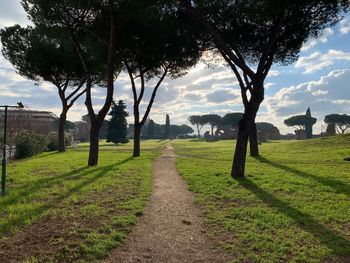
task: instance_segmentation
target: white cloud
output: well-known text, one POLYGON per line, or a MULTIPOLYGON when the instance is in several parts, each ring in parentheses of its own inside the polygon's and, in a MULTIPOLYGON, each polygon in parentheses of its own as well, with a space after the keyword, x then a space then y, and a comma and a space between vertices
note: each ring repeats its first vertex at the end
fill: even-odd
POLYGON ((268 74, 268 77, 275 77, 280 75, 280 71, 276 70, 270 70, 268 74))
POLYGON ((350 61, 350 52, 346 52, 338 50, 334 50, 332 49, 327 52, 328 53, 323 54, 320 52, 315 52, 308 56, 300 57, 297 62, 296 61, 295 67, 304 69, 304 73, 314 73, 325 68, 333 65, 338 61, 350 61))
POLYGON ((217 90, 207 94, 207 101, 211 103, 222 103, 232 101, 238 98, 237 92, 231 89, 219 89, 217 90))
POLYGON ((340 26, 339 30, 342 35, 348 34, 350 31, 350 19, 348 18, 345 19, 340 22, 340 26))
POLYGON ((341 70, 335 70, 331 72, 326 76, 322 77, 317 81, 312 81, 289 87, 283 88, 273 96, 267 97, 263 105, 267 110, 265 117, 276 124, 284 132, 288 131, 291 132, 292 130, 288 128, 283 124, 283 120, 292 115, 304 114, 307 108, 310 107, 314 116, 318 119, 318 128, 322 124, 325 115, 333 113, 350 113, 350 94, 348 91, 348 83, 350 83, 350 69, 345 69, 341 70))
POLYGON ((317 39, 313 38, 309 40, 305 43, 301 49, 303 51, 309 50, 310 49, 314 47, 319 43, 324 43, 328 42, 328 40, 333 34, 334 36, 334 31, 330 28, 326 28, 320 35, 317 39))

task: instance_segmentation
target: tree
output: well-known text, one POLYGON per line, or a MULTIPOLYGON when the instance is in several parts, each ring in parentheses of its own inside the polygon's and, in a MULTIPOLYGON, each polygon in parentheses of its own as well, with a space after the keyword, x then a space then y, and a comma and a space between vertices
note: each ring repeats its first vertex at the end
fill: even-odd
POLYGON ((113 100, 112 104, 112 108, 110 113, 108 114, 113 117, 112 118, 108 124, 107 133, 107 142, 111 142, 117 145, 120 144, 124 144, 130 142, 127 138, 128 132, 127 122, 126 118, 130 115, 125 111, 126 107, 125 103, 121 100, 120 99, 117 105, 113 100))
POLYGON ((264 99, 264 83, 273 63, 288 64, 296 60, 302 44, 311 37, 317 37, 325 27, 332 26, 339 21, 341 12, 348 10, 350 3, 344 0, 324 0, 287 1, 269 0, 255 1, 251 0, 245 1, 226 1, 216 0, 212 1, 200 0, 179 0, 181 5, 191 17, 201 24, 210 37, 211 42, 218 52, 231 68, 239 83, 244 109, 244 114, 239 124, 238 136, 231 173, 232 177, 243 177, 245 172, 245 164, 248 141, 250 139, 250 155, 259 156, 255 119, 261 104, 264 99))
POLYGON ((139 19, 131 20, 125 25, 129 30, 120 35, 120 44, 118 47, 118 53, 122 58, 125 69, 129 76, 133 93, 134 105, 134 142, 133 157, 139 157, 141 152, 140 141, 142 128, 146 122, 150 113, 159 89, 166 76, 173 78, 179 77, 185 74, 187 70, 197 63, 201 54, 197 39, 196 32, 181 13, 178 13, 178 9, 171 6, 157 6, 147 10, 144 14, 140 15, 139 19), (142 116, 140 112, 140 107, 141 103, 146 103, 146 109, 142 116), (149 99, 145 98, 148 90, 151 94, 149 99), (130 45, 131 38, 133 44, 130 45))
POLYGON ((3 47, 2 52, 5 58, 10 61, 20 75, 34 81, 39 85, 42 81, 47 81, 53 84, 57 88, 62 107, 58 125, 58 151, 63 153, 66 149, 65 139, 65 128, 67 121, 67 113, 78 99, 86 92, 83 86, 85 82, 85 77, 73 47, 72 43, 63 39, 57 34, 55 34, 44 27, 38 27, 34 28, 30 27, 24 28, 16 25, 2 30, 1 31, 1 39, 3 47))
POLYGON ((345 114, 331 114, 326 116, 325 117, 324 122, 328 124, 334 124, 338 132, 339 133, 343 134, 347 131, 346 130, 350 128, 350 116, 345 114))
POLYGON ((225 115, 224 115, 219 123, 220 127, 225 126, 227 126, 231 128, 238 128, 240 122, 243 116, 243 113, 229 113, 225 115))
POLYGON ((170 127, 171 133, 171 137, 175 138, 180 135, 192 134, 194 131, 190 126, 186 125, 171 125, 171 129, 170 127))
POLYGON ((150 120, 150 121, 147 128, 147 135, 149 139, 150 139, 154 138, 155 134, 155 122, 152 120, 150 120))
POLYGON ((171 128, 170 123, 170 118, 168 114, 166 116, 165 131, 165 139, 169 139, 170 137, 171 128))
POLYGON ((317 119, 312 117, 309 115, 296 115, 298 116, 293 116, 289 118, 284 121, 284 124, 291 127, 295 127, 298 130, 302 130, 306 132, 306 138, 308 139, 312 138, 312 126, 316 123, 317 119))
POLYGON ((118 37, 123 29, 128 30, 125 26, 128 20, 139 17, 148 6, 153 4, 153 1, 133 1, 125 0, 103 1, 88 1, 66 0, 59 1, 53 0, 23 0, 23 5, 35 25, 44 24, 51 27, 54 30, 62 30, 73 43, 86 77, 86 97, 85 104, 87 108, 91 124, 90 135, 90 143, 88 165, 93 166, 98 165, 99 141, 99 134, 105 118, 109 110, 112 103, 114 92, 114 82, 121 68, 121 61, 118 56, 117 47, 118 37), (105 100, 100 110, 96 114, 93 105, 92 87, 97 83, 106 88, 106 95, 105 100), (94 76, 103 77, 100 81, 95 81, 94 76))
POLYGON ((187 119, 189 120, 191 124, 196 126, 198 135, 198 139, 200 139, 200 132, 202 128, 205 123, 202 118, 202 116, 194 115, 192 116, 191 116, 187 119))
POLYGON ((207 115, 203 115, 202 118, 205 123, 205 124, 209 124, 211 127, 211 134, 213 137, 214 133, 214 127, 216 127, 220 124, 221 118, 222 117, 216 114, 209 114, 207 115))

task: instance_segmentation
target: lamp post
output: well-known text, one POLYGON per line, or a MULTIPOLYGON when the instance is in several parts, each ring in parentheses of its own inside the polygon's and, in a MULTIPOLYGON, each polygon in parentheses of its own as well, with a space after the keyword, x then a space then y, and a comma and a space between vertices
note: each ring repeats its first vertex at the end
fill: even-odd
POLYGON ((4 108, 4 126, 3 145, 3 149, 2 168, 1 187, 1 194, 2 196, 5 195, 6 191, 6 168, 7 162, 6 157, 7 151, 6 153, 7 141, 7 122, 8 108, 24 108, 24 104, 23 106, 22 102, 19 102, 18 101, 17 106, 4 105, 0 105, 0 108, 4 108))

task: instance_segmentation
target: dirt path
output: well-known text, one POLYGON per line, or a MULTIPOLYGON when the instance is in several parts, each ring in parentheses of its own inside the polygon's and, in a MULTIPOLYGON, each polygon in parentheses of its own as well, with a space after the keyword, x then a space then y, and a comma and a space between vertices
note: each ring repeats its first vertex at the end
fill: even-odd
POLYGON ((145 210, 144 214, 127 239, 119 248, 117 248, 105 262, 129 263, 134 262, 171 263, 218 262, 228 262, 228 256, 221 251, 220 252, 206 235, 202 222, 201 212, 193 203, 193 195, 188 191, 185 183, 176 171, 175 162, 175 150, 170 146, 166 146, 164 154, 155 161, 154 170, 153 192, 150 201, 145 210))

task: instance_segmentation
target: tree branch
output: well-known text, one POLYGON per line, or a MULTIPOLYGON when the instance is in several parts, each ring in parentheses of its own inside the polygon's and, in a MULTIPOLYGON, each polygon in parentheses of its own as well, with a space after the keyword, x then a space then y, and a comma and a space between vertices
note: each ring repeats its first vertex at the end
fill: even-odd
POLYGON ((141 124, 142 126, 145 123, 148 117, 152 107, 158 90, 160 86, 167 74, 169 69, 170 65, 164 70, 164 72, 162 76, 159 80, 154 88, 151 98, 151 99, 147 107, 147 109, 142 119, 141 124))

